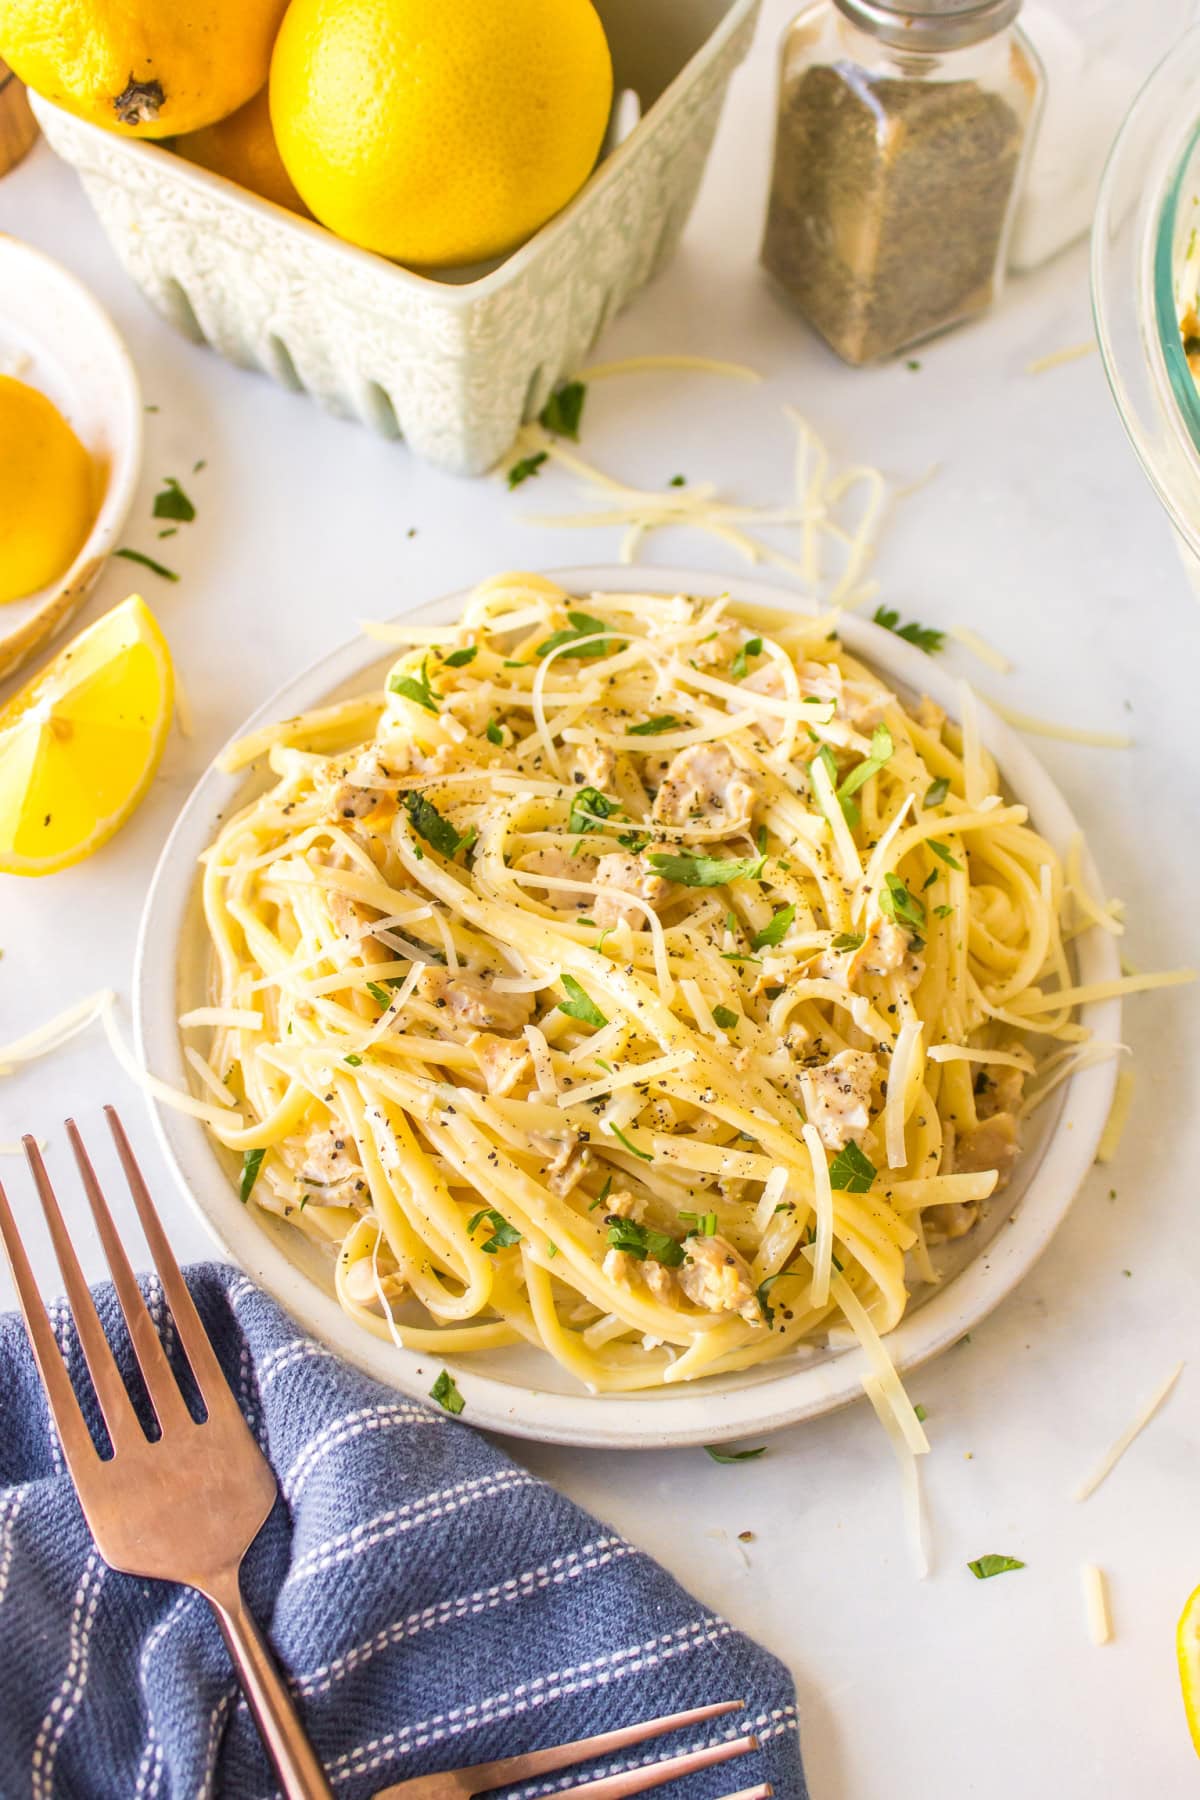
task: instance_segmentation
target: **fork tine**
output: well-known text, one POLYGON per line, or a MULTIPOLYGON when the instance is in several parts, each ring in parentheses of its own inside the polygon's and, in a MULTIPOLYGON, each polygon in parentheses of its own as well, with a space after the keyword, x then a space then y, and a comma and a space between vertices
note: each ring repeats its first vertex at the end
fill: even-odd
MULTIPOLYGON (((587 1738, 481 1764, 459 1771, 464 1793, 487 1790, 531 1779, 607 1755, 668 1733, 742 1710, 744 1704, 741 1699, 711 1704, 633 1724, 587 1738)), ((399 1783, 395 1791, 398 1795, 404 1792, 406 1783, 399 1783)), ((385 1800, 393 1790, 388 1789, 375 1800, 385 1800)))
POLYGON ((21 1139, 47 1223, 82 1348, 115 1454, 132 1431, 144 1436, 110 1346, 105 1335, 35 1139, 27 1134, 21 1139))
POLYGON ((4 1190, 0 1183, 0 1234, 33 1354, 67 1461, 83 1453, 96 1455, 92 1442, 4 1190))
POLYGON ((210 1412, 223 1401, 236 1408, 236 1403, 162 1227, 116 1109, 108 1104, 104 1112, 181 1341, 197 1385, 210 1412))
POLYGON ((190 1422, 187 1407, 156 1330, 74 1120, 68 1119, 65 1125, 130 1336, 130 1340, 153 1408, 164 1433, 169 1426, 190 1422))
POLYGON ((668 1758, 650 1765, 627 1770, 555 1792, 554 1800, 625 1800, 671 1781, 759 1749, 759 1740, 753 1734, 668 1758))

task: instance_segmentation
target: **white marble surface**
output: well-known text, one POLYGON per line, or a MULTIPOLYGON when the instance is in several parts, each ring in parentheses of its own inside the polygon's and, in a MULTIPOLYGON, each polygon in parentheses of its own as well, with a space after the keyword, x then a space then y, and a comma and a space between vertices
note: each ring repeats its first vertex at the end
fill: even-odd
MULTIPOLYGON (((1092 1502, 1072 1504, 1072 1486, 1176 1359, 1194 1354, 1200 1257, 1195 1226, 1200 1137, 1194 1078, 1200 1047, 1196 993, 1183 991, 1132 1001, 1125 1030, 1139 1071, 1135 1113, 1113 1169, 1093 1173, 1055 1244, 1021 1289, 965 1343, 911 1381, 935 1446, 925 1468, 936 1569, 918 1586, 906 1561, 891 1451, 865 1405, 777 1439, 759 1462, 720 1468, 696 1452, 623 1458, 515 1444, 513 1453, 629 1533, 794 1669, 802 1704, 804 1746, 814 1800, 1009 1800, 1013 1794, 1182 1796, 1197 1787, 1174 1671, 1174 1619, 1200 1572, 1200 1363, 1189 1367, 1167 1410, 1092 1502), (1078 1565, 1088 1559, 1109 1571, 1117 1639, 1097 1650, 1085 1633, 1078 1565), (1026 1571, 980 1585, 965 1561, 993 1550, 1023 1557, 1026 1571)), ((1129 753, 1043 743, 1043 755, 1084 821, 1109 884, 1129 901, 1128 956, 1141 967, 1195 959, 1200 747, 1194 703, 1200 620, 1162 519, 1122 437, 1095 357, 1030 377, 1027 362, 1089 333, 1084 253, 1016 283, 992 318, 920 352, 920 370, 845 371, 787 315, 756 272, 755 252, 768 155, 772 49, 788 8, 771 0, 752 60, 737 79, 701 203, 676 264, 606 334, 604 356, 680 349, 753 361, 769 378, 762 390, 674 376, 609 383, 589 396, 585 450, 599 462, 655 482, 678 471, 756 500, 788 493, 790 442, 777 403, 798 403, 844 458, 869 457, 903 482, 938 464, 936 477, 896 508, 879 563, 886 598, 922 620, 970 622, 1015 658, 1011 677, 961 666, 1015 706, 1135 734, 1129 753)), ((43 147, 0 187, 0 224, 58 256, 89 283, 127 337, 151 404, 145 474, 126 541, 155 552, 149 500, 164 474, 185 480, 200 517, 160 547, 182 581, 144 584, 168 634, 197 718, 194 739, 173 738, 149 800, 117 840, 81 868, 40 883, 0 878, 0 1038, 9 1038, 100 984, 127 995, 138 910, 160 842, 204 761, 267 691, 351 632, 360 616, 383 616, 500 568, 612 559, 615 535, 534 529, 521 515, 575 502, 570 483, 556 473, 510 496, 499 481, 460 482, 177 339, 149 313, 111 256, 74 181, 43 147)), ((159 1166, 140 1100, 95 1034, 0 1086, 0 1141, 33 1129, 65 1176, 64 1114, 73 1110, 94 1134, 104 1099, 124 1105, 181 1254, 203 1256, 208 1243, 159 1166)), ((658 560, 720 567, 722 552, 702 539, 666 534, 649 548, 658 560)), ((130 567, 113 563, 88 606, 90 618, 130 590, 130 567)), ((25 1218, 31 1197, 19 1164, 0 1164, 25 1218)))

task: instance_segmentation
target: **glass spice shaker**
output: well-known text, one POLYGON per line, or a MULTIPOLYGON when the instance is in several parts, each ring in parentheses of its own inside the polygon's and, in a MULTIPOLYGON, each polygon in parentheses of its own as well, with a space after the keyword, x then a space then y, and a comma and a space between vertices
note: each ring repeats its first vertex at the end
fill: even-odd
POLYGON ((765 267, 837 353, 855 366, 888 357, 986 309, 998 295, 1023 167, 1041 100, 1041 69, 1014 23, 1021 0, 817 0, 794 18, 783 43, 774 169, 762 257, 765 267))

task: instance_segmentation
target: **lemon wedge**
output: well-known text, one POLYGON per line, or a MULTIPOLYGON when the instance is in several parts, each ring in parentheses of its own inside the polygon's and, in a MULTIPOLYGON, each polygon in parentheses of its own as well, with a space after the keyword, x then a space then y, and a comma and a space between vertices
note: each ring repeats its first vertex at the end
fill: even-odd
POLYGON ((81 861, 114 834, 142 800, 160 760, 172 714, 174 685, 170 651, 155 618, 139 596, 131 596, 78 635, 0 709, 0 872, 33 876, 50 873, 81 861))
POLYGON ((1200 1586, 1191 1593, 1179 1620, 1177 1630, 1177 1652, 1185 1713, 1195 1748, 1200 1755, 1200 1586))

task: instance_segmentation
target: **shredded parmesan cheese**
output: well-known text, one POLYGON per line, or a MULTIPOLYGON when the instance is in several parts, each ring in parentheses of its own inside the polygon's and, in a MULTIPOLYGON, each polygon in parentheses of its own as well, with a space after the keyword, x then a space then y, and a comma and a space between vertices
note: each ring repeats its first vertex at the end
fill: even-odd
POLYGON ((1097 349, 1096 339, 1090 339, 1073 345, 1064 347, 1058 350, 1035 359, 1026 365, 1026 373, 1036 375, 1090 355, 1097 349))
POLYGON ((919 1467, 913 1447, 903 1430, 879 1380, 871 1375, 863 1375, 862 1381, 863 1388, 893 1448, 900 1472, 906 1535, 917 1579, 925 1579, 929 1573, 919 1467))
POLYGON ((1185 1365, 1181 1360, 1141 1409, 1130 1424, 1114 1442, 1093 1474, 1078 1486, 1072 1496, 1077 1501, 1083 1502, 1097 1489, 1112 1471, 1138 1436, 1151 1421, 1169 1396, 1185 1365))
POLYGON ((1084 1563, 1081 1567, 1081 1578, 1088 1629, 1093 1643, 1098 1646, 1108 1643, 1112 1636, 1111 1616, 1108 1598, 1106 1579, 1102 1570, 1094 1564, 1084 1563))
POLYGON ((1131 1110, 1135 1083, 1133 1071, 1125 1069, 1119 1074, 1110 1111, 1097 1148, 1096 1161, 1104 1166, 1115 1159, 1131 1110))
POLYGON ((947 628, 949 636, 973 654, 979 660, 999 674, 1008 674, 1013 666, 1009 658, 995 648, 970 627, 959 624, 953 624, 947 628))

